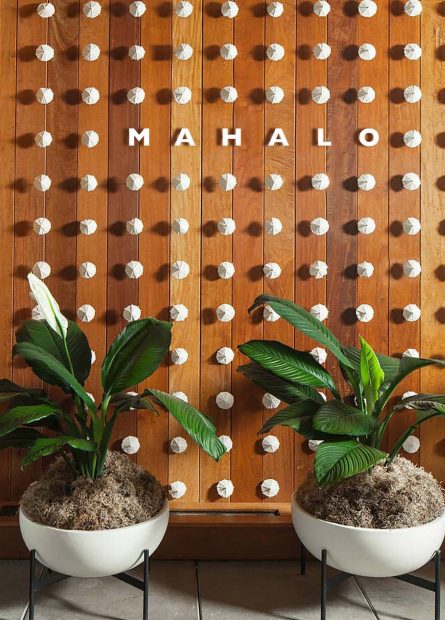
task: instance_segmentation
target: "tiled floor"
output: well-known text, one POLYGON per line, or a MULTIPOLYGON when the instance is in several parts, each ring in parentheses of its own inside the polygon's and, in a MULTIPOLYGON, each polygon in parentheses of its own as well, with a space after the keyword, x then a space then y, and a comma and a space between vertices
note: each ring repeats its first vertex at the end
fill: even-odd
MULTIPOLYGON (((259 620, 264 618, 290 620, 316 620, 320 619, 319 602, 319 564, 310 562, 306 576, 300 576, 297 562, 183 562, 153 561, 151 565, 150 620, 259 620)), ((37 596, 36 620, 141 620, 142 593, 114 578, 94 579, 77 579, 71 578, 42 590, 37 596)), ((360 578, 358 582, 349 579, 329 594, 328 620, 433 620, 433 594, 393 579, 380 580, 360 578)), ((0 565, 0 620, 20 620, 27 617, 27 594, 28 566, 26 562, 2 561, 0 565)), ((421 571, 421 575, 432 578, 433 567, 429 566, 421 571)), ((445 607, 445 586, 443 603, 445 607)))

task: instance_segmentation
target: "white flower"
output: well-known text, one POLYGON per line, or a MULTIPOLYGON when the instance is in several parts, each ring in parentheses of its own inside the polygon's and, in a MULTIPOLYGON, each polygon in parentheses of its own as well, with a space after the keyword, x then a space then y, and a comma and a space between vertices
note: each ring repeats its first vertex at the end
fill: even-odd
POLYGON ((39 307, 43 319, 49 324, 51 328, 64 338, 67 334, 68 322, 66 318, 61 312, 58 304, 50 292, 47 286, 37 277, 31 273, 28 276, 28 280, 31 291, 39 307))

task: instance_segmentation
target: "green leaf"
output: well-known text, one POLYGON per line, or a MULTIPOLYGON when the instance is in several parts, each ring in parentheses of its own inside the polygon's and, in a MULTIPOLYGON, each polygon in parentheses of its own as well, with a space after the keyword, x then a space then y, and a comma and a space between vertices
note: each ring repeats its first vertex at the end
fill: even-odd
POLYGON ((238 349, 257 364, 281 378, 296 384, 300 384, 316 388, 326 388, 333 392, 336 391, 335 384, 330 374, 315 360, 311 354, 294 349, 277 341, 257 340, 252 340, 244 344, 238 346, 238 349))
POLYGON ((159 367, 169 348, 171 340, 171 324, 152 318, 148 318, 131 322, 124 328, 111 345, 102 365, 102 384, 106 394, 111 394, 122 391, 141 382, 151 375, 159 367))
POLYGON ((293 384, 272 374, 264 369, 260 366, 254 363, 238 366, 237 371, 244 375, 265 391, 270 393, 284 402, 289 403, 299 402, 308 398, 320 403, 324 402, 323 397, 314 389, 308 386, 293 384))
POLYGON ((23 448, 28 447, 37 439, 44 436, 38 431, 32 428, 18 428, 5 436, 0 438, 0 449, 9 448, 23 448))
POLYGON ((387 453, 381 451, 353 440, 346 440, 342 441, 326 441, 320 444, 316 453, 314 466, 315 476, 319 486, 335 483, 358 474, 372 467, 387 457, 387 453))
POLYGON ((430 411, 432 410, 445 415, 445 395, 435 394, 416 394, 416 395, 403 399, 397 403, 393 408, 397 410, 405 408, 408 406, 413 409, 424 411, 430 411))
MULTIPOLYGON (((89 374, 91 366, 91 350, 86 337, 77 324, 72 321, 68 321, 66 337, 66 344, 69 355, 69 359, 66 350, 63 338, 55 331, 50 326, 46 321, 28 320, 16 331, 16 338, 17 342, 30 342, 44 350, 58 360, 67 370, 71 371, 71 366, 76 379, 83 385, 89 374)), ((36 368, 41 374, 45 372, 36 362, 33 368, 36 373, 36 368)), ((46 381, 45 375, 41 378, 46 381)))
POLYGON ((379 428, 379 424, 378 420, 347 404, 340 401, 333 400, 326 403, 320 407, 314 417, 313 424, 314 429, 328 434, 341 435, 350 435, 354 437, 365 436, 373 432, 379 428))
POLYGON ((44 391, 37 389, 27 389, 7 379, 0 379, 0 402, 4 402, 18 398, 33 398, 44 395, 44 391))
POLYGON ((311 315, 308 311, 289 300, 281 299, 267 294, 263 294, 256 298, 253 305, 249 309, 249 313, 260 305, 267 304, 284 319, 304 334, 313 339, 327 348, 334 354, 336 358, 346 366, 351 366, 350 362, 343 351, 341 344, 331 331, 320 321, 311 315))
POLYGON ((0 415, 0 437, 3 437, 23 425, 27 425, 43 419, 56 413, 60 413, 58 409, 55 405, 45 404, 40 405, 22 406, 14 407, 0 415))
POLYGON ((89 376, 91 368, 91 360, 92 354, 87 337, 75 322, 68 320, 68 326, 66 338, 67 346, 75 377, 83 385, 89 376))
MULTIPOLYGON (((397 360, 398 364, 397 372, 389 375, 389 381, 384 384, 384 389, 379 398, 376 404, 376 412, 380 413, 383 409, 394 391, 401 382, 411 373, 418 369, 431 365, 437 365, 444 366, 445 362, 441 360, 422 358, 403 357, 397 360)), ((385 371, 385 378, 388 379, 387 373, 385 371)))
POLYGON ((307 400, 295 403, 288 407, 280 410, 265 422, 259 433, 269 432, 274 426, 282 426, 289 427, 298 432, 307 438, 325 438, 316 436, 317 432, 313 429, 312 422, 315 415, 320 405, 314 401, 307 400))
POLYGON ((366 400, 367 412, 370 416, 374 409, 375 403, 378 398, 380 388, 384 382, 385 376, 379 362, 377 357, 372 348, 363 338, 360 338, 361 345, 360 362, 360 377, 363 387, 366 400))
POLYGON ((90 410, 93 412, 97 411, 93 401, 71 372, 67 370, 63 364, 44 350, 30 342, 18 342, 13 349, 13 355, 21 355, 39 376, 42 376, 36 371, 35 366, 39 368, 44 376, 46 377, 45 381, 51 384, 60 386, 67 393, 72 392, 76 393, 90 410))
MULTIPOLYGON (((382 370, 384 373, 386 381, 390 380, 399 372, 400 362, 400 358, 391 357, 380 353, 375 353, 382 370)), ((345 354, 353 367, 356 371, 360 371, 360 361, 361 351, 357 347, 345 346, 343 349, 345 354)))
POLYGON ((225 447, 216 435, 216 429, 211 420, 197 410, 188 403, 172 395, 151 388, 148 392, 166 409, 167 409, 192 438, 199 445, 212 457, 217 461, 226 451, 225 447))
POLYGON ((37 460, 42 457, 50 455, 67 445, 76 450, 91 452, 95 450, 95 444, 91 440, 62 435, 54 438, 39 438, 33 443, 21 461, 22 468, 37 460))

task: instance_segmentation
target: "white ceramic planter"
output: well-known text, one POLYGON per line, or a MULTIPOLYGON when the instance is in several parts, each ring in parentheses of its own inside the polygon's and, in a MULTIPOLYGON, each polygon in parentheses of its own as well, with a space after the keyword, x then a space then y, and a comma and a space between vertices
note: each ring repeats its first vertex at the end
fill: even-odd
POLYGON ((418 569, 429 561, 442 544, 445 534, 445 513, 430 523, 410 528, 388 529, 356 528, 317 519, 302 509, 297 502, 294 494, 292 498, 292 519, 294 527, 300 540, 307 550, 319 560, 323 549, 327 549, 327 562, 329 566, 351 574, 372 577, 387 577, 405 574, 418 569))
POLYGON ((122 528, 93 531, 59 529, 36 523, 30 519, 21 508, 19 520, 22 537, 29 551, 35 549, 37 560, 50 569, 66 575, 86 578, 107 576, 127 571, 143 562, 143 551, 147 548, 152 555, 162 540, 167 529, 169 517, 169 507, 167 499, 160 512, 148 521, 122 528))

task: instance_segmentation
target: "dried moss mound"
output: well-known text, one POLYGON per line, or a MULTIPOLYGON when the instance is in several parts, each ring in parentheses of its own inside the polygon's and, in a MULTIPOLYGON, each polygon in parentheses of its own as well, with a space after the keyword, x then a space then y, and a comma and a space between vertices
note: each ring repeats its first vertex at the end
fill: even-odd
POLYGON ((398 457, 391 466, 376 465, 370 472, 363 473, 332 486, 317 488, 314 477, 310 476, 297 492, 297 501, 309 513, 320 519, 349 526, 373 528, 396 528, 411 527, 427 523, 440 516, 445 509, 444 493, 441 486, 431 474, 402 457, 398 457))
POLYGON ((153 476, 129 460, 127 456, 117 452, 108 452, 104 474, 100 479, 93 481, 84 477, 76 478, 62 458, 56 459, 47 469, 40 480, 29 487, 22 497, 21 504, 26 513, 32 520, 42 524, 64 529, 93 530, 117 528, 132 525, 146 520, 158 513, 164 501, 164 493, 160 484, 153 476))

